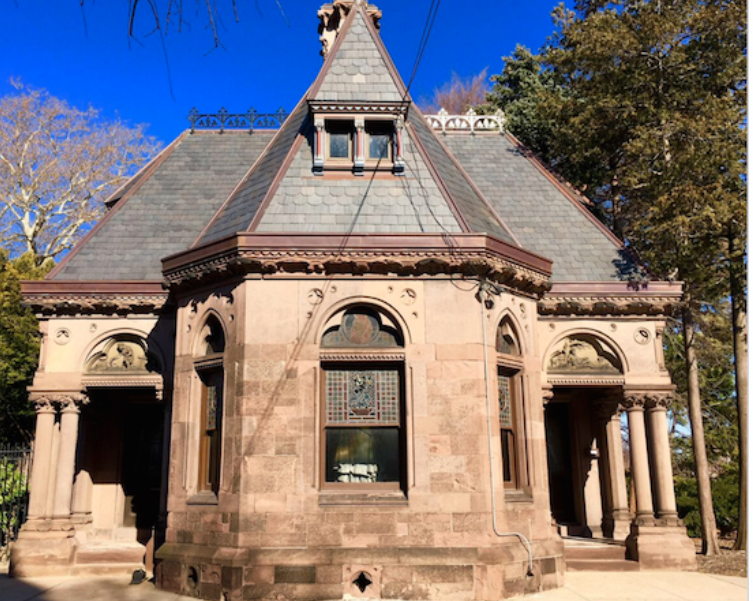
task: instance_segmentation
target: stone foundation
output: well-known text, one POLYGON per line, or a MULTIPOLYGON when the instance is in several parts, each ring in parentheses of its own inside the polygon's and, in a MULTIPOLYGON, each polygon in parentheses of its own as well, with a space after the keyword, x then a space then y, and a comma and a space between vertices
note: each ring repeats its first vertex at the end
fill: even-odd
POLYGON ((347 598, 394 599, 452 599, 460 601, 501 599, 558 587, 563 584, 564 566, 561 541, 534 545, 534 576, 527 576, 528 566, 526 553, 517 542, 490 548, 461 548, 423 549, 400 547, 385 548, 289 549, 221 549, 173 543, 164 544, 158 552, 157 585, 164 590, 198 598, 238 600, 245 599, 308 600, 347 598))

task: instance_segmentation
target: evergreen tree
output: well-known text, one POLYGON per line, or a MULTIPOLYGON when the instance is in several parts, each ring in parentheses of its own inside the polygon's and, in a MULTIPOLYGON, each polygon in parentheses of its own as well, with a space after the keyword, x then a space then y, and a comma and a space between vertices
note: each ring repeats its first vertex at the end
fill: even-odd
MULTIPOLYGON (((699 314, 732 293, 732 321, 735 325, 735 370, 740 421, 740 450, 747 449, 745 426, 747 383, 745 312, 745 133, 746 117, 745 42, 746 20, 745 5, 739 0, 692 0, 595 1, 581 0, 573 13, 560 6, 554 13, 558 29, 541 57, 543 68, 521 54, 509 61, 498 81, 506 85, 499 96, 512 110, 520 100, 514 91, 526 89, 517 73, 538 76, 543 85, 523 98, 537 100, 527 114, 539 121, 534 126, 549 138, 544 142, 535 142, 551 166, 589 195, 618 236, 626 239, 660 278, 678 277, 686 283, 682 317, 689 415, 692 429, 705 550, 713 555, 718 550, 703 426, 697 338, 702 334, 699 314)), ((739 544, 744 545, 744 505, 741 501, 739 544)), ((740 477, 741 499, 745 499, 745 477, 740 477)))

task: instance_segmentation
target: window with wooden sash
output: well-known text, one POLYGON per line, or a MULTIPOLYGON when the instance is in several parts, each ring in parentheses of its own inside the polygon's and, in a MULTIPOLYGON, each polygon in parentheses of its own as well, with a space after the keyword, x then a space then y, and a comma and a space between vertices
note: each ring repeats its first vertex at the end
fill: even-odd
POLYGON ((324 353, 322 363, 322 425, 322 483, 324 488, 381 489, 404 489, 405 475, 404 402, 404 373, 401 353, 395 353, 404 345, 399 331, 387 316, 369 307, 355 307, 343 312, 336 323, 325 332, 321 345, 324 353))
POLYGON ((201 331, 199 352, 201 356, 194 364, 201 383, 201 394, 198 471, 198 492, 212 492, 215 496, 219 493, 221 478, 224 396, 224 381, 225 377, 224 362, 225 339, 224 331, 216 317, 210 315, 201 331))
POLYGON ((523 489, 527 483, 524 431, 524 416, 522 390, 522 367, 520 346, 517 335, 509 319, 504 319, 498 327, 496 337, 499 421, 503 480, 507 489, 523 489))

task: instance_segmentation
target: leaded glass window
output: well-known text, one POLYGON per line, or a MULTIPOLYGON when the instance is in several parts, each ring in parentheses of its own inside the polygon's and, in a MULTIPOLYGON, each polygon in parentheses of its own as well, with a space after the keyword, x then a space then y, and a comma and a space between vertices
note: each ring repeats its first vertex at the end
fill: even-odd
POLYGON ((383 424, 400 424, 399 375, 397 370, 326 370, 326 419, 328 424, 347 424, 360 423, 383 424))
POLYGON ((510 377, 501 374, 498 376, 499 386, 499 403, 500 427, 505 428, 513 428, 511 403, 512 403, 510 380, 510 377))
POLYGON ((351 149, 353 133, 353 126, 352 122, 346 121, 328 121, 326 126, 328 138, 328 156, 332 159, 347 159, 351 157, 351 149))

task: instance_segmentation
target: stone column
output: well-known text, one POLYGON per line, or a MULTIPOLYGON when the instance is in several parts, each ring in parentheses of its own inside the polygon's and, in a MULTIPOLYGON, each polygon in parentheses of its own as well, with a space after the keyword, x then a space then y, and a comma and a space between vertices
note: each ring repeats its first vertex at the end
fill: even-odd
POLYGON ((610 484, 612 519, 614 526, 613 538, 618 539, 625 539, 629 533, 629 525, 631 518, 628 502, 627 487, 625 475, 621 428, 621 412, 618 406, 609 417, 605 425, 606 450, 610 484))
POLYGON ((79 404, 84 401, 83 395, 60 396, 61 417, 60 422, 60 440, 58 454, 58 466, 55 484, 55 496, 53 508, 53 517, 57 519, 69 519, 71 515, 71 506, 72 494, 75 471, 75 460, 78 436, 78 429, 80 409, 79 404))
POLYGON ((656 501, 656 516, 666 524, 676 525, 678 518, 673 480, 673 475, 667 421, 667 409, 671 403, 672 393, 658 393, 649 395, 647 400, 648 426, 650 431, 652 462, 655 474, 655 479, 652 483, 656 501))
POLYGON ((651 525, 654 521, 654 514, 652 498, 650 473, 644 415, 645 396, 642 392, 635 394, 626 394, 623 403, 623 408, 627 411, 628 417, 630 448, 631 472, 636 492, 636 512, 635 523, 641 525, 651 525))
POLYGON ((36 423, 34 449, 34 457, 31 474, 30 485, 29 512, 28 516, 29 520, 42 519, 49 517, 46 510, 48 496, 51 492, 49 487, 50 473, 50 463, 52 455, 52 445, 55 422, 56 410, 50 399, 46 397, 39 397, 33 401, 37 416, 36 423))

